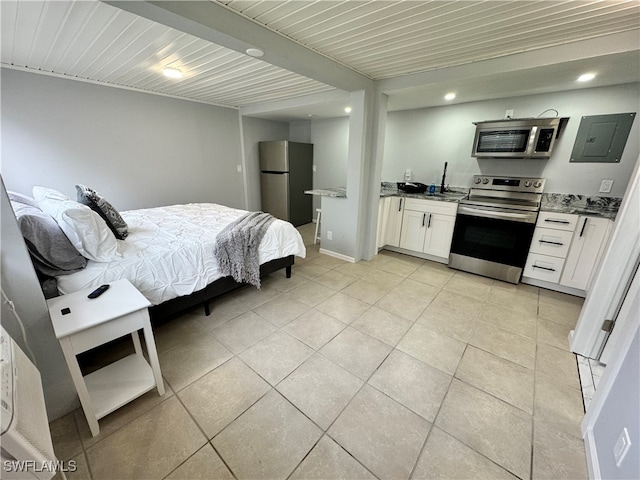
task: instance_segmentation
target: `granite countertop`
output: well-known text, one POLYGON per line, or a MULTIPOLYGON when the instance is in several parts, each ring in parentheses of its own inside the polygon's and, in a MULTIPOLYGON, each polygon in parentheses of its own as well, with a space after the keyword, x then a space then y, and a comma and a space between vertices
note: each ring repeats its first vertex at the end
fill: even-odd
MULTIPOLYGON (((620 207, 622 199, 615 197, 590 197, 582 195, 551 193, 546 193, 542 195, 541 211, 547 211, 571 214, 596 216, 614 220, 620 207)), ((381 182, 380 197, 397 196, 407 198, 425 199, 429 200, 451 202, 458 202, 468 196, 469 191, 468 187, 451 187, 443 194, 428 195, 428 192, 422 193, 407 193, 397 189, 397 184, 393 182, 381 182)), ((346 198, 346 187, 330 187, 329 188, 308 190, 303 193, 307 194, 336 198, 346 198)), ((439 193, 439 187, 435 190, 439 193)))
POLYGON ((346 187, 328 187, 330 188, 319 189, 315 189, 304 191, 305 194, 323 196, 337 198, 346 198, 346 187))
POLYGON ((541 207, 541 211, 547 211, 571 214, 595 216, 614 220, 620 207, 622 199, 615 197, 590 197, 582 195, 551 193, 546 193, 542 195, 541 207))
POLYGON ((423 193, 408 193, 397 189, 397 184, 393 182, 382 182, 381 186, 380 197, 397 196, 407 198, 425 199, 437 201, 458 202, 468 196, 469 190, 467 187, 447 187, 447 191, 443 194, 439 193, 440 187, 435 188, 437 193, 433 195, 429 195, 428 191, 423 193))

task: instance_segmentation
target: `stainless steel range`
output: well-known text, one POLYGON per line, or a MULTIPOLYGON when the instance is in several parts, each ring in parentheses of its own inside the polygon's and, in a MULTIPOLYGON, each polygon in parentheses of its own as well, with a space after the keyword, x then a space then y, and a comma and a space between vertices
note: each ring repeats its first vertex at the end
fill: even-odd
POLYGON ((479 175, 473 177, 473 183, 468 199, 460 201, 454 230, 449 263, 450 267, 513 283, 519 282, 526 261, 540 206, 545 180, 540 178, 498 177, 479 175))

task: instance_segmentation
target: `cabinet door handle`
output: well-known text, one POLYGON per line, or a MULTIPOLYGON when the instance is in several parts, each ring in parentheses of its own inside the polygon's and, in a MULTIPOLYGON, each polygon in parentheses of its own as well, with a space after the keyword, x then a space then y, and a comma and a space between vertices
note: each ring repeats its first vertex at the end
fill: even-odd
POLYGON ((422 227, 424 227, 425 226, 426 214, 427 213, 423 213, 423 218, 422 227))
POLYGON ((400 212, 402 208, 402 206, 403 198, 400 198, 398 212, 400 212))
POLYGON ((580 237, 582 237, 584 233, 585 229, 588 219, 589 218, 585 218, 584 221, 580 234, 580 237))
POLYGON ((562 246, 565 245, 561 242, 548 241, 546 240, 541 239, 540 241, 539 239, 539 243, 542 243, 556 245, 562 246))
POLYGON ((536 265, 532 265, 532 268, 535 268, 544 270, 551 271, 555 272, 556 270, 554 268, 538 266, 536 265))
POLYGON ((568 224, 571 222, 563 220, 550 219, 546 219, 543 221, 551 223, 568 224))
POLYGON ((429 214, 429 217, 428 224, 427 228, 430 228, 431 222, 432 214, 429 214))

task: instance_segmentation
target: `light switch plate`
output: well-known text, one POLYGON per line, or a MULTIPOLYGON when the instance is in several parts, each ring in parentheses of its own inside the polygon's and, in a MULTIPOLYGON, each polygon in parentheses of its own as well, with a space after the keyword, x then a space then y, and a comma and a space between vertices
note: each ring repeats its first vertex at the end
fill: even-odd
POLYGON ((616 464, 619 468, 631 445, 629 434, 626 426, 622 431, 614 447, 614 457, 616 461, 616 464))

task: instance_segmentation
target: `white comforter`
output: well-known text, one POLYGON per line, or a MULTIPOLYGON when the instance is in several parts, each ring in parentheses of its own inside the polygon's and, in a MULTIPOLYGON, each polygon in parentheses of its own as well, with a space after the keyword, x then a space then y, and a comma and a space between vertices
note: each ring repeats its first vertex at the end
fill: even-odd
MULTIPOLYGON (((189 204, 121 212, 129 227, 129 234, 125 241, 118 241, 121 258, 105 263, 90 261, 84 269, 73 274, 57 277, 58 287, 62 294, 127 278, 155 305, 171 299, 198 291, 221 276, 213 250, 217 234, 227 225, 247 212, 215 204, 189 204)), ((276 219, 269 227, 259 247, 259 260, 260 264, 279 258, 294 255, 304 258, 306 254, 305 246, 299 233, 290 223, 276 219)))

